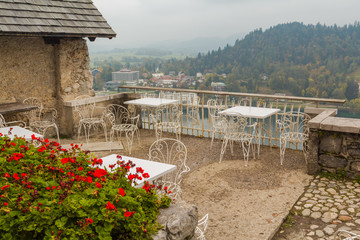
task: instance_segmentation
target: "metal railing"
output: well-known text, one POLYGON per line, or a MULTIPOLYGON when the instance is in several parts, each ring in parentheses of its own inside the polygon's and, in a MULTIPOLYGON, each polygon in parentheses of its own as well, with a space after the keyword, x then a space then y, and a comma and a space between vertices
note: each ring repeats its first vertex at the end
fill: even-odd
MULTIPOLYGON (((346 100, 336 99, 314 98, 289 96, 243 93, 212 91, 196 90, 172 88, 149 87, 131 86, 121 86, 118 88, 130 89, 141 96, 145 96, 169 98, 174 98, 178 99, 184 113, 181 120, 182 134, 203 137, 209 137, 211 131, 211 119, 208 115, 208 111, 207 100, 216 98, 222 103, 222 110, 240 104, 245 100, 249 106, 258 106, 282 109, 279 113, 264 120, 250 119, 253 121, 263 121, 264 131, 261 141, 262 145, 279 146, 279 130, 275 120, 280 119, 284 112, 291 111, 302 111, 305 106, 324 107, 333 107, 337 105, 343 104, 346 100), (272 126, 272 132, 266 126, 272 126)), ((142 124, 144 129, 151 129, 152 125, 147 115, 151 111, 147 108, 142 108, 142 124)), ((300 147, 295 146, 296 150, 300 147)))

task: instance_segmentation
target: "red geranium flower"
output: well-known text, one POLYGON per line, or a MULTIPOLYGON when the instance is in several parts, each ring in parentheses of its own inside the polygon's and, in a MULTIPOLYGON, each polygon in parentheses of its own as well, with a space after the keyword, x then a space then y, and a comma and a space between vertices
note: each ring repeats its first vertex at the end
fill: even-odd
POLYGON ((38 149, 37 150, 38 152, 42 152, 47 149, 43 146, 42 146, 38 149))
POLYGON ((124 197, 126 193, 125 192, 123 188, 119 188, 119 194, 123 197, 124 197))
POLYGON ((150 177, 148 173, 144 173, 141 175, 145 178, 149 178, 150 177))
POLYGON ((24 157, 24 155, 20 153, 13 153, 13 156, 14 160, 18 161, 20 159, 24 157))
POLYGON ((109 200, 108 203, 104 206, 109 210, 115 210, 116 213, 117 211, 116 207, 112 204, 111 204, 109 200))
POLYGON ((6 202, 3 203, 5 204, 3 205, 8 206, 8 203, 6 202))
POLYGON ((88 176, 85 181, 89 182, 87 183, 92 183, 93 182, 92 177, 88 176))
POLYGON ((102 169, 96 169, 93 174, 93 176, 97 178, 102 178, 100 177, 104 176, 108 174, 106 170, 102 169))
POLYGON ((130 211, 124 213, 125 218, 126 217, 130 217, 132 214, 132 212, 128 212, 130 211))
POLYGON ((10 187, 10 185, 6 185, 2 187, 1 186, 1 190, 5 190, 5 189, 10 187))
POLYGON ((20 179, 17 173, 14 173, 13 175, 13 179, 14 177, 17 181, 18 180, 20 179))
POLYGON ((69 158, 62 158, 61 161, 63 165, 67 163, 69 160, 69 158))
POLYGON ((5 173, 5 177, 8 178, 11 176, 7 173, 5 173))
POLYGON ((95 184, 97 188, 101 188, 101 184, 97 182, 95 182, 95 184))

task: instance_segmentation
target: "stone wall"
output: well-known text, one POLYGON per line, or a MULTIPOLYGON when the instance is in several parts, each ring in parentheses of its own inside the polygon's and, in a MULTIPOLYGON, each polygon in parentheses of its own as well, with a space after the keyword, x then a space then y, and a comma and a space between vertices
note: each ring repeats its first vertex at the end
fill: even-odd
POLYGON ((310 138, 308 162, 308 172, 311 174, 315 174, 322 171, 335 172, 338 170, 345 170, 350 178, 354 178, 358 175, 360 175, 360 119, 354 119, 334 117, 335 112, 331 110, 326 110, 314 118, 309 122, 310 130, 310 138))
POLYGON ((11 37, 1 36, 0 41, 0 103, 6 103, 19 101, 20 102, 27 97, 36 96, 42 99, 46 105, 55 106, 56 102, 56 86, 55 65, 54 56, 55 50, 53 46, 44 43, 44 39, 39 38, 11 37))
POLYGON ((52 107, 58 110, 58 124, 60 132, 63 133, 63 127, 67 120, 64 107, 64 102, 71 100, 80 95, 87 95, 94 96, 94 92, 92 88, 92 77, 89 66, 89 58, 87 45, 85 40, 81 38, 70 38, 58 39, 46 43, 42 37, 27 37, 1 36, 0 41, 0 103, 21 102, 28 97, 38 97, 43 103, 44 107, 52 107))

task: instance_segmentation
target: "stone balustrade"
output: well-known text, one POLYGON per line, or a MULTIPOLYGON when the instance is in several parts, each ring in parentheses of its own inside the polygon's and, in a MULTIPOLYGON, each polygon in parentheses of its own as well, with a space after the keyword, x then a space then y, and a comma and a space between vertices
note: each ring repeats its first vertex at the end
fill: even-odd
MULTIPOLYGON (((334 172, 337 170, 345 170, 348 176, 354 178, 360 174, 360 119, 342 118, 336 117, 337 111, 334 109, 318 109, 318 115, 317 115, 309 121, 310 132, 308 161, 308 174, 316 174, 322 171, 334 172)), ((310 113, 314 111, 313 109, 305 109, 305 111, 310 113)))

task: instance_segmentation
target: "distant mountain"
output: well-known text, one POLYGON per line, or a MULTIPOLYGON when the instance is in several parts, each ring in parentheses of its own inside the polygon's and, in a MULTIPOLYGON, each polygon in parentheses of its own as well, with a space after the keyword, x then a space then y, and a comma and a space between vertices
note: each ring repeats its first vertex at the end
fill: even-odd
POLYGON ((199 53, 207 53, 208 51, 217 50, 218 48, 222 48, 228 45, 233 45, 237 39, 242 39, 246 34, 237 34, 231 36, 222 38, 218 37, 203 37, 185 41, 166 41, 154 44, 148 45, 146 46, 150 48, 155 48, 164 49, 172 51, 176 54, 189 55, 194 56, 199 53))
POLYGON ((211 38, 209 37, 198 38, 190 40, 185 41, 169 40, 152 44, 146 45, 142 47, 138 48, 115 48, 111 50, 104 50, 103 48, 95 47, 91 44, 89 44, 89 50, 90 54, 107 54, 111 53, 137 55, 144 55, 156 57, 163 56, 171 55, 182 56, 195 56, 199 53, 205 53, 209 51, 216 50, 223 47, 227 45, 233 45, 237 39, 243 38, 246 34, 237 34, 231 36, 222 38, 216 37, 211 38))
MULTIPOLYGON (((201 54, 194 58, 187 58, 183 60, 170 60, 161 64, 162 71, 183 71, 190 75, 194 75, 198 72, 205 73, 227 73, 226 81, 229 91, 238 91, 257 92, 264 88, 274 91, 287 92, 300 96, 322 97, 345 98, 345 89, 349 80, 353 80, 360 75, 360 25, 357 21, 354 25, 347 25, 340 27, 336 25, 330 26, 320 25, 307 25, 297 22, 292 23, 280 24, 264 31, 260 29, 255 30, 247 35, 242 39, 238 39, 233 46, 226 46, 220 49, 201 54)), ((220 80, 216 75, 206 80, 211 82, 220 80)), ((210 82, 205 82, 203 87, 210 86, 210 82)))

